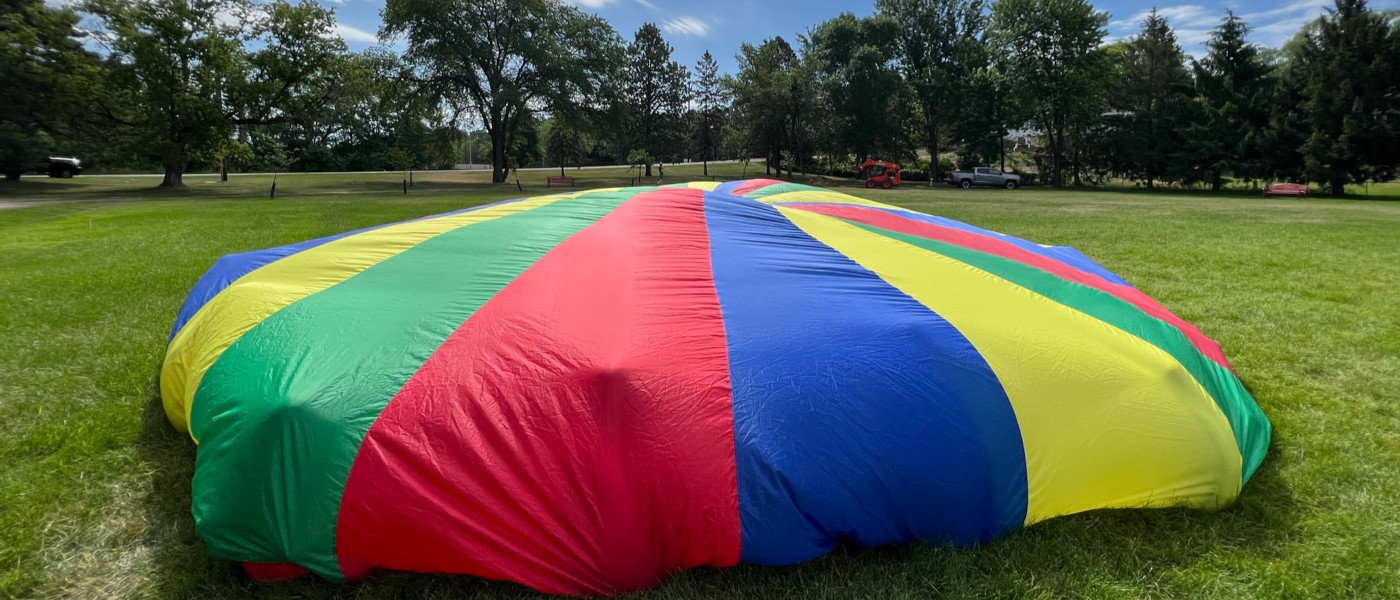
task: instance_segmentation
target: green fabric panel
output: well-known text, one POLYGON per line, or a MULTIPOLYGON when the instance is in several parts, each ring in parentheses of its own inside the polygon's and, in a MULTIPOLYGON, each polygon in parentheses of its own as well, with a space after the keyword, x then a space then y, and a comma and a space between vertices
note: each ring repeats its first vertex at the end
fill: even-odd
POLYGON ((1230 423, 1242 458, 1242 481, 1247 482, 1262 462, 1269 444, 1271 427, 1264 414, 1236 376, 1224 367, 1200 353, 1186 336, 1174 326, 1144 312, 1131 304, 1103 291, 1064 279, 1040 269, 1012 260, 959 246, 843 219, 846 223, 946 256, 987 272, 1114 326, 1161 349, 1177 360, 1208 392, 1230 423))
POLYGON ((741 195, 744 197, 757 200, 770 196, 783 193, 798 191, 830 191, 824 189, 802 184, 786 182, 766 186, 741 195))
POLYGON ((214 555, 239 561, 296 563, 328 579, 343 579, 335 552, 338 508, 348 475, 363 438, 384 407, 436 349, 482 305, 559 243, 604 216, 636 193, 623 190, 563 200, 519 213, 465 226, 435 236, 332 287, 297 301, 261 322, 230 346, 204 376, 192 407, 192 428, 200 443, 193 487, 193 510, 197 525, 214 555))

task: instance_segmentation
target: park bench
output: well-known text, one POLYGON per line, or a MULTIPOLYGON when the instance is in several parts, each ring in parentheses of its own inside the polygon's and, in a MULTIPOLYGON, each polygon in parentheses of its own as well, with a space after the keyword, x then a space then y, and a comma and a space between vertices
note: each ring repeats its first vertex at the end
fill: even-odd
POLYGON ((1303 198, 1307 197, 1307 184, 1285 183, 1277 183, 1266 186, 1263 192, 1264 196, 1273 196, 1277 195, 1284 196, 1293 196, 1303 198))
POLYGON ((575 183, 575 179, 570 176, 547 176, 547 187, 551 187, 555 184, 559 184, 561 185, 566 184, 572 187, 575 183))

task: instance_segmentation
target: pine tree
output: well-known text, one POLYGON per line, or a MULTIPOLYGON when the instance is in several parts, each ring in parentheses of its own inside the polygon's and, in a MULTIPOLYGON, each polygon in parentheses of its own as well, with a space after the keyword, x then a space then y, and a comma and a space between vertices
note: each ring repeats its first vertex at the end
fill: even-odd
POLYGON ((708 161, 716 157, 720 146, 724 112, 727 101, 726 91, 718 74, 718 65, 708 50, 702 56, 696 67, 692 92, 695 103, 696 119, 696 148, 702 163, 703 174, 708 176, 708 161))
POLYGON ((1219 191, 1226 174, 1250 180, 1265 175, 1261 144, 1269 117, 1269 108, 1274 98, 1269 66, 1264 61, 1257 46, 1247 43, 1248 26, 1232 12, 1227 12, 1227 18, 1211 33, 1205 58, 1193 63, 1196 83, 1197 119, 1186 128, 1186 152, 1197 179, 1210 182, 1213 191, 1219 191))
MULTIPOLYGON (((642 150, 654 160, 665 160, 674 156, 685 136, 685 124, 684 113, 690 94, 688 69, 671 59, 673 48, 662 37, 659 29, 653 23, 646 23, 636 32, 633 42, 626 48, 626 64, 623 90, 627 106, 628 118, 629 150, 642 150)), ((651 163, 647 162, 644 175, 652 176, 651 163)))
POLYGON ((1364 0, 1337 0, 1335 5, 1320 21, 1314 31, 1307 35, 1296 57, 1303 80, 1302 97, 1311 132, 1302 149, 1309 179, 1327 185, 1334 195, 1342 195, 1346 184, 1388 180, 1396 175, 1400 162, 1400 41, 1394 28, 1383 15, 1370 10, 1364 0))
POLYGON ((1183 175, 1178 159, 1183 142, 1182 130, 1190 98, 1191 80, 1185 65, 1185 57, 1167 20, 1154 9, 1144 21, 1142 30, 1127 46, 1124 55, 1126 81, 1119 107, 1127 116, 1125 123, 1129 144, 1128 158, 1135 175, 1144 179, 1148 189, 1152 189, 1155 182, 1165 175, 1183 175))

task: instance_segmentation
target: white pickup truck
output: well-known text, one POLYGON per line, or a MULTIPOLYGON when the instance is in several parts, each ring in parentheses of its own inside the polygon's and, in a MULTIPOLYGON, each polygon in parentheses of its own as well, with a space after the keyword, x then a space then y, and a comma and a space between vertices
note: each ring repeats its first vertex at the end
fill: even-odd
POLYGON ((955 172, 949 173, 948 183, 967 189, 975 185, 983 185, 1016 189, 1020 184, 1020 175, 1004 173, 996 168, 984 167, 976 167, 970 172, 955 172))

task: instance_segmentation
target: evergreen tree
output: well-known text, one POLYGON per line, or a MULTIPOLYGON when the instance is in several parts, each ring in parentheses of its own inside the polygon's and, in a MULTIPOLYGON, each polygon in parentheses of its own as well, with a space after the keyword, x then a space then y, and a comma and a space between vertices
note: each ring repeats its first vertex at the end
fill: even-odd
POLYGON ((1205 58, 1193 62, 1197 108, 1195 121, 1185 128, 1185 149, 1195 179, 1209 182, 1213 191, 1219 191, 1226 175, 1252 180, 1264 176, 1261 144, 1268 122, 1270 105, 1273 101, 1273 83, 1270 79, 1270 69, 1261 56, 1258 48, 1246 41, 1247 25, 1232 12, 1227 12, 1227 18, 1211 33, 1205 58))
POLYGON ((1185 57, 1166 19, 1154 9, 1144 21, 1142 31, 1125 47, 1125 82, 1117 107, 1126 114, 1124 122, 1129 159, 1134 176, 1144 179, 1149 190, 1164 176, 1184 176, 1184 168, 1179 160, 1192 82, 1185 65, 1185 57))
POLYGON ((724 113, 727 102, 727 95, 718 72, 718 65, 707 49, 696 66, 692 92, 695 103, 696 122, 695 133, 696 150, 702 162, 703 175, 708 176, 708 161, 717 157, 720 147, 724 113))
POLYGON ((1394 177, 1400 164, 1400 41, 1393 25, 1382 15, 1370 10, 1364 0, 1338 0, 1301 44, 1296 58, 1303 81, 1302 99, 1311 133, 1302 147, 1308 178, 1329 187, 1333 194, 1342 195, 1346 184, 1388 180, 1394 177))
MULTIPOLYGON (((685 136, 685 110, 690 94, 688 69, 671 59, 673 48, 662 38, 660 30, 653 24, 647 22, 636 32, 633 42, 627 47, 623 86, 623 93, 627 109, 628 149, 643 151, 654 160, 666 160, 674 157, 685 136)), ((645 176, 652 176, 651 163, 645 165, 645 176)))

